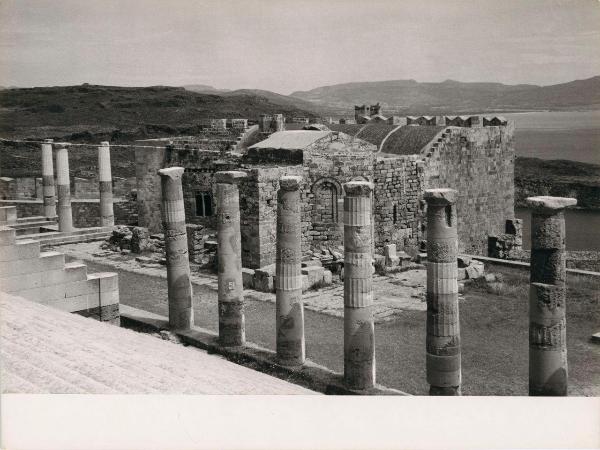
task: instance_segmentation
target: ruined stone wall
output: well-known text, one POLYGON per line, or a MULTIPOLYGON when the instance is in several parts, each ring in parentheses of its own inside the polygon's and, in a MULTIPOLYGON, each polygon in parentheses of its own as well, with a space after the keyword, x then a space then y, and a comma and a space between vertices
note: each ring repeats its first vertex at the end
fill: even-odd
POLYGON ((97 178, 92 178, 72 177, 72 187, 71 192, 72 198, 99 198, 99 183, 97 178))
POLYGON ((385 244, 396 244, 399 249, 416 249, 422 237, 422 225, 424 221, 424 205, 422 198, 424 187, 424 170, 423 157, 415 155, 401 157, 387 158, 378 158, 375 164, 374 177, 374 203, 375 249, 382 252, 385 244))
POLYGON ((216 227, 215 217, 216 205, 216 186, 214 182, 214 175, 217 171, 236 170, 240 167, 241 156, 234 153, 225 153, 196 149, 184 149, 171 152, 167 162, 167 166, 179 166, 185 168, 182 181, 186 222, 212 228, 216 227), (207 193, 212 200, 209 215, 203 214, 202 208, 198 208, 197 196, 202 193, 207 193))
POLYGON ((260 268, 275 263, 277 204, 277 192, 279 188, 279 179, 285 175, 302 175, 302 166, 297 165, 271 166, 246 167, 247 178, 239 184, 242 246, 242 263, 244 267, 253 268, 260 268))
POLYGON ((315 143, 304 151, 303 161, 303 187, 301 191, 301 200, 303 204, 302 217, 302 239, 303 251, 323 247, 329 247, 334 248, 343 244, 343 200, 344 194, 342 185, 347 182, 355 180, 362 180, 373 181, 373 171, 376 147, 364 141, 349 139, 340 133, 339 141, 322 140, 315 143))
POLYGON ((0 199, 30 199, 37 198, 38 193, 41 193, 41 178, 29 177, 19 177, 15 178, 3 177, 0 180, 0 199))
POLYGON ((514 217, 514 162, 515 156, 513 140, 514 125, 510 122, 507 126, 492 126, 480 128, 468 128, 448 127, 439 139, 426 150, 425 177, 425 189, 434 188, 452 188, 458 191, 457 207, 459 242, 459 251, 474 254, 487 255, 487 235, 503 232, 506 219, 514 217))
POLYGON ((166 166, 166 148, 159 147, 157 148, 135 147, 135 159, 137 186, 137 194, 138 220, 139 226, 148 228, 151 233, 162 233, 162 224, 160 204, 161 204, 161 184, 158 170, 166 166))

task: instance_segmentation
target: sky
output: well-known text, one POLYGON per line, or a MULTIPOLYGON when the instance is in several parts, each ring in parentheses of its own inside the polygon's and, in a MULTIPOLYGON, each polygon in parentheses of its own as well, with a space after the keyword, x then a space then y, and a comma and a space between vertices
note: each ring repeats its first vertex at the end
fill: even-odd
POLYGON ((130 86, 204 84, 227 89, 251 88, 271 90, 282 94, 345 82, 408 79, 433 82, 446 80, 502 82, 508 84, 526 83, 547 85, 600 75, 600 0, 290 0, 4 0, 0 0, 0 86, 28 87, 79 84, 83 83, 130 86))

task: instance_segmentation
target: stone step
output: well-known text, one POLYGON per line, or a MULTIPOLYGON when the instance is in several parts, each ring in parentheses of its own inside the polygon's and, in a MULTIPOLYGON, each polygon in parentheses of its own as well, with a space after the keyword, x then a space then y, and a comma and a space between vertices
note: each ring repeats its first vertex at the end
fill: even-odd
POLYGON ((57 224, 56 222, 52 221, 40 220, 42 221, 32 221, 20 223, 18 223, 10 225, 12 227, 16 229, 17 230, 33 228, 37 227, 38 229, 44 227, 52 226, 57 224))
POLYGON ((12 245, 0 246, 0 262, 16 261, 18 260, 25 259, 38 258, 40 255, 40 242, 35 240, 18 240, 12 245))
POLYGON ((83 234, 67 236, 56 236, 52 238, 41 240, 40 244, 44 246, 51 246, 74 243, 79 243, 97 241, 104 240, 112 234, 109 232, 97 232, 95 233, 83 234))
POLYGON ((0 226, 0 246, 14 245, 16 238, 16 232, 13 227, 5 226, 0 226))
POLYGON ((49 232, 54 232, 57 230, 57 226, 51 226, 53 225, 47 226, 33 225, 31 226, 23 226, 16 229, 17 236, 27 236, 31 237, 31 235, 36 235, 49 232))
POLYGON ((56 223, 56 218, 51 219, 44 216, 29 216, 31 217, 26 217, 18 218, 16 223, 19 224, 25 224, 33 222, 45 222, 56 223))
POLYGON ((16 261, 8 261, 0 262, 0 278, 2 278, 30 273, 50 270, 63 269, 65 266, 65 255, 61 253, 53 251, 40 252, 39 257, 23 259, 16 261))
MULTIPOLYGON (((112 227, 92 227, 88 228, 76 229, 72 231, 68 232, 63 232, 57 231, 41 233, 37 235, 29 235, 28 238, 31 239, 35 239, 40 241, 44 241, 52 239, 59 237, 67 237, 101 232, 110 234, 112 231, 112 227)), ((19 237, 16 238, 19 239, 19 237)))

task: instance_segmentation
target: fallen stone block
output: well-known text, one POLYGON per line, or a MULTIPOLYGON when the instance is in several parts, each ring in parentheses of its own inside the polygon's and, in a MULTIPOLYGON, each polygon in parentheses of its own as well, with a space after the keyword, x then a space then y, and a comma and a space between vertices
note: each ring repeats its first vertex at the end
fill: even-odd
POLYGON ((323 273, 323 283, 327 285, 329 285, 333 283, 333 275, 331 271, 325 269, 323 273))
POLYGON ((496 280, 496 276, 493 274, 485 274, 484 278, 486 282, 490 283, 491 282, 495 282, 496 280))
POLYGON ((149 234, 147 228, 139 227, 134 227, 132 230, 132 235, 130 244, 132 252, 136 253, 140 253, 148 248, 148 244, 149 238, 149 234))
POLYGON ((209 251, 213 251, 216 252, 217 250, 218 245, 217 241, 210 240, 206 240, 204 243, 204 249, 209 251))
POLYGON ((427 253, 424 253, 422 252, 418 254, 417 258, 417 262, 423 264, 421 263, 425 263, 427 260, 427 253))
POLYGON ((242 268, 242 275, 243 287, 247 289, 252 289, 254 288, 254 284, 255 270, 247 268, 242 268))
POLYGON ((308 267, 314 267, 312 266, 321 267, 322 265, 322 263, 320 259, 316 259, 312 258, 302 262, 301 265, 303 268, 308 267))
POLYGON ((255 271, 253 284, 255 289, 262 292, 272 292, 274 288, 274 277, 272 271, 267 268, 256 269, 255 271))
POLYGON ((388 244, 384 245, 384 249, 385 267, 394 267, 399 265, 400 261, 399 257, 397 255, 396 244, 388 244))
POLYGON ((467 278, 466 269, 464 268, 458 268, 457 271, 457 280, 464 280, 467 278))
POLYGON ((471 263, 471 256, 461 255, 457 257, 458 268, 464 268, 468 267, 471 263))
POLYGON ((302 292, 306 292, 309 288, 309 279, 307 275, 302 275, 302 292))
POLYGON ((305 267, 301 269, 301 273, 308 276, 309 288, 322 281, 323 278, 324 268, 320 266, 308 266, 310 267, 305 267))
POLYGON ((468 278, 471 279, 477 279, 483 276, 484 274, 484 267, 483 263, 476 264, 476 261, 474 261, 467 267, 466 268, 466 273, 468 278))
POLYGON ((142 263, 146 264, 157 263, 157 260, 154 258, 152 258, 144 256, 140 256, 135 258, 136 261, 142 263))
POLYGON ((333 250, 331 250, 331 253, 335 260, 343 260, 344 258, 343 254, 340 252, 333 250))

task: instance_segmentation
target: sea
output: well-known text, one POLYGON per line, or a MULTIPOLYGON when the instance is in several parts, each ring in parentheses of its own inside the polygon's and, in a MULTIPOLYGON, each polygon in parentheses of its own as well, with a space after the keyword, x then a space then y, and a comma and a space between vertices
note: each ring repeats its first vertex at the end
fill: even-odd
MULTIPOLYGON (((534 157, 545 159, 563 159, 596 164, 600 164, 600 110, 596 111, 540 112, 507 113, 502 115, 515 123, 515 148, 517 156, 534 157)), ((600 250, 600 211, 568 210, 565 215, 566 225, 566 246, 568 250, 600 250)), ((523 219, 524 225, 523 231, 524 247, 529 249, 530 235, 530 212, 525 209, 517 209, 515 213, 516 217, 523 219)))

